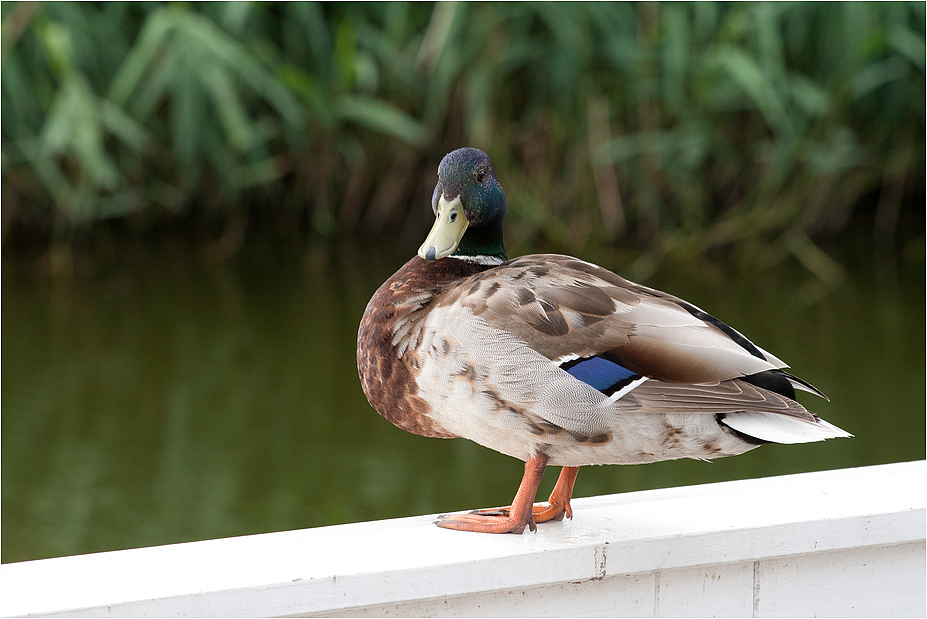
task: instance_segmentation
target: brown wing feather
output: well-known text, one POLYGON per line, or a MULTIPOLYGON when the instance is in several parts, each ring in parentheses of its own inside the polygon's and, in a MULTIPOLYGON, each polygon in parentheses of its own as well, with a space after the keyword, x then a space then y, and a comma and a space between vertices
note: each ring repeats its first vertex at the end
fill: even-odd
POLYGON ((621 400, 621 408, 630 412, 638 409, 642 412, 673 414, 687 413, 728 414, 747 411, 778 414, 814 422, 816 417, 795 400, 736 379, 713 384, 701 385, 675 384, 658 381, 646 381, 621 400))
POLYGON ((468 285, 458 285, 436 301, 438 305, 460 302, 493 327, 514 334, 544 356, 554 360, 595 355, 610 351, 618 355, 628 368, 638 373, 667 382, 702 383, 717 382, 779 367, 782 363, 745 348, 743 337, 722 323, 703 320, 695 315, 699 310, 676 297, 632 283, 605 269, 568 256, 534 255, 519 258, 470 278, 468 285))

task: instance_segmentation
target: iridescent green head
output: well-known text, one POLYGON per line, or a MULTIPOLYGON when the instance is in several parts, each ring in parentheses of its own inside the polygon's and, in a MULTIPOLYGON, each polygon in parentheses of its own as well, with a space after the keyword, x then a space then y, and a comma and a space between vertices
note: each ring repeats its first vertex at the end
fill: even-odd
POLYGON ((506 210, 506 199, 502 187, 495 177, 491 161, 485 153, 475 148, 460 148, 446 155, 438 167, 438 181, 433 194, 432 205, 436 218, 434 226, 418 252, 418 256, 430 262, 448 256, 474 260, 489 264, 507 260, 502 237, 502 225, 506 210))

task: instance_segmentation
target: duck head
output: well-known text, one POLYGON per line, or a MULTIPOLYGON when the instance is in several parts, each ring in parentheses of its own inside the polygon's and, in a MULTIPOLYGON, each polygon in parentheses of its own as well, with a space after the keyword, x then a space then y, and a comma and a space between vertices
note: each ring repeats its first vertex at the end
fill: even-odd
POLYGON ((432 206, 437 220, 418 252, 419 257, 430 262, 449 256, 487 263, 500 263, 507 260, 502 237, 502 225, 506 210, 506 198, 501 185, 497 180, 489 157, 483 151, 473 148, 462 148, 451 152, 443 158, 438 168, 438 182, 433 193, 432 206))

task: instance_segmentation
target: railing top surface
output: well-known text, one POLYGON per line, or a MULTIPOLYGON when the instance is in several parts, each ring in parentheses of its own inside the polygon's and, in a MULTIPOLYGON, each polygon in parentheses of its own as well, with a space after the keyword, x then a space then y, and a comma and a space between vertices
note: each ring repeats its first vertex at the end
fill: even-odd
MULTIPOLYGON (((920 461, 575 499, 573 521, 540 524, 536 533, 495 536, 443 530, 432 525, 433 516, 420 516, 7 564, 0 566, 0 614, 6 616, 125 604, 140 600, 199 599, 217 592, 266 591, 297 587, 321 606, 347 608, 360 603, 389 601, 383 595, 424 597, 462 593, 488 587, 498 589, 649 571, 867 545, 900 543, 924 538, 924 517, 927 500, 927 463, 920 461), (390 583, 389 595, 374 590, 385 580, 390 583), (538 560, 541 553, 556 553, 557 561, 538 560)), ((248 607, 232 606, 248 615, 248 607)))

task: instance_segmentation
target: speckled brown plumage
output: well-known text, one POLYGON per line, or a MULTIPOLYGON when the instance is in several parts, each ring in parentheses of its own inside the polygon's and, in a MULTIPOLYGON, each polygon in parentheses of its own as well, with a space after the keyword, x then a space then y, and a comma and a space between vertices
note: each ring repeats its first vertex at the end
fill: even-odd
MULTIPOLYGON (((628 281, 600 267, 563 255, 528 255, 491 268, 463 260, 448 259, 432 263, 414 257, 379 288, 370 301, 361 322, 358 339, 358 367, 363 389, 374 409, 398 427, 423 436, 449 438, 457 436, 437 422, 430 404, 419 394, 416 380, 421 357, 417 353, 423 320, 431 312, 446 312, 452 307, 465 307, 489 328, 513 334, 552 361, 572 355, 586 357, 607 352, 627 368, 661 382, 645 384, 627 396, 623 407, 632 411, 644 405, 667 412, 686 411, 720 414, 744 408, 814 420, 814 416, 792 399, 733 379, 738 375, 699 349, 681 345, 679 341, 649 337, 642 331, 649 312, 680 312, 700 318, 702 329, 766 364, 765 358, 747 340, 748 349, 730 337, 739 334, 697 308, 673 296, 628 281)), ((494 409, 520 417, 526 430, 536 436, 571 436, 576 443, 604 444, 608 433, 560 432, 562 428, 524 411, 522 406, 503 399, 490 388, 481 388, 494 409)), ((478 384, 482 378, 474 364, 464 363, 455 374, 478 384)), ((442 354, 450 352, 448 340, 440 340, 442 354)))
POLYGON ((452 438, 457 437, 432 421, 429 405, 418 395, 418 389, 413 376, 415 360, 413 356, 402 354, 414 347, 421 323, 436 297, 461 280, 486 268, 469 262, 451 260, 429 263, 415 256, 378 288, 369 302, 359 326, 357 355, 358 371, 363 390, 372 407, 384 417, 401 429, 427 437, 452 438))

